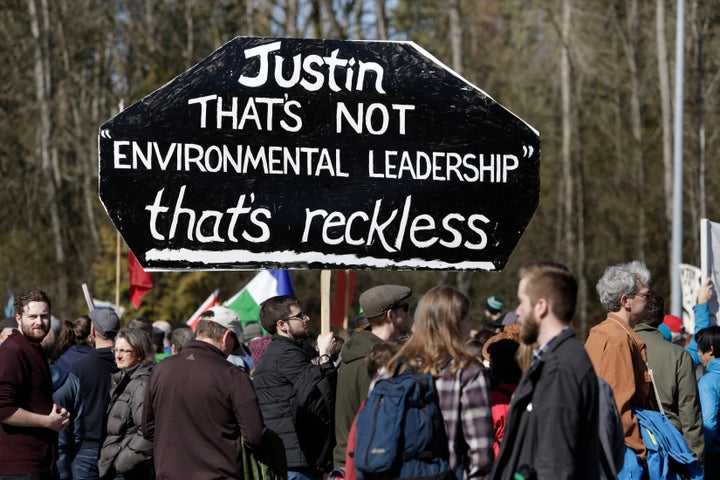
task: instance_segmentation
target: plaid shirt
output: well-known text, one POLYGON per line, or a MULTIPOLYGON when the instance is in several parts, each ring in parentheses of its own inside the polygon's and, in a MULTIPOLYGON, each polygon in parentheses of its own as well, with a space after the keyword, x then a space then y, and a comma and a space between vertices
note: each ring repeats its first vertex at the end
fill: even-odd
POLYGON ((478 364, 474 364, 464 369, 459 369, 453 376, 452 371, 453 361, 442 372, 441 377, 436 380, 440 406, 444 420, 445 428, 449 441, 449 461, 451 468, 456 469, 461 461, 464 465, 464 478, 474 477, 481 478, 490 473, 494 457, 493 449, 494 433, 490 397, 490 381, 487 369, 478 364), (456 438, 462 438, 465 445, 456 445, 456 438))

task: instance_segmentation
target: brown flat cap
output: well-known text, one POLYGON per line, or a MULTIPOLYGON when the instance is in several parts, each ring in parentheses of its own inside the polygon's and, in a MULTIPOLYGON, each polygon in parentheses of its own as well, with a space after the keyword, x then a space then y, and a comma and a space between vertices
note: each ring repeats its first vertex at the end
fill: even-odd
POLYGON ((408 286, 394 285, 379 285, 363 292, 359 299, 360 306, 368 318, 376 317, 381 315, 391 308, 400 308, 412 294, 412 290, 408 286))

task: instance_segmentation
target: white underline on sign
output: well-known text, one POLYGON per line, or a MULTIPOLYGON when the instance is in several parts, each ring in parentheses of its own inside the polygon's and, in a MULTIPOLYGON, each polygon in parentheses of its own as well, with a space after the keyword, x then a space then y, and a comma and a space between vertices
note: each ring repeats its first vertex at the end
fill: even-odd
MULTIPOLYGON (((370 257, 360 257, 349 254, 340 255, 317 252, 296 252, 292 251, 254 252, 239 249, 222 251, 181 249, 151 249, 145 253, 145 260, 152 262, 183 262, 191 264, 202 264, 215 265, 253 263, 265 263, 293 265, 319 263, 361 267, 384 268, 393 267, 462 270, 480 270, 493 271, 497 269, 492 262, 469 262, 451 263, 438 260, 427 260, 416 258, 399 261, 389 259, 370 257)), ((148 267, 146 271, 155 271, 162 270, 148 267)))

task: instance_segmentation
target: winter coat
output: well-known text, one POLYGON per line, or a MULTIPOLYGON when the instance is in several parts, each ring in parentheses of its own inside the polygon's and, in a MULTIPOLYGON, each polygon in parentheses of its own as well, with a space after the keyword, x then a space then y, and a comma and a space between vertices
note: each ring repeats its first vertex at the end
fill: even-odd
POLYGON ((705 450, 706 456, 716 458, 720 453, 720 425, 718 417, 720 410, 720 359, 713 359, 709 361, 705 374, 700 379, 698 383, 703 419, 704 428, 705 450))
POLYGON ((346 450, 349 431, 361 404, 367 398, 371 379, 366 372, 365 357, 372 346, 381 343, 382 339, 373 334, 368 330, 363 330, 354 334, 343 346, 340 365, 338 371, 338 379, 335 408, 335 432, 336 446, 334 450, 334 466, 338 468, 344 466, 346 457, 346 450))
POLYGON ((252 384, 247 374, 226 360, 223 352, 206 340, 192 340, 187 342, 181 353, 165 359, 154 367, 146 391, 146 398, 143 410, 143 434, 154 442, 153 460, 157 479, 243 479, 242 441, 256 452, 262 449, 261 439, 265 428, 252 384))
POLYGON ((142 413, 146 387, 153 365, 139 364, 129 369, 116 372, 112 377, 111 401, 108 410, 107 435, 100 452, 100 458, 98 464, 100 476, 112 475, 116 472, 124 473, 132 471, 152 470, 152 442, 144 438, 140 429, 142 422, 142 413))
POLYGON ((79 378, 58 365, 52 365, 50 369, 53 383, 53 402, 67 409, 70 415, 70 424, 58 433, 58 449, 59 455, 57 463, 61 479, 72 479, 71 464, 82 442, 82 427, 84 416, 82 396, 81 395, 79 378))
POLYGON ((253 382, 265 425, 279 435, 285 447, 288 468, 292 469, 308 467, 307 462, 299 444, 290 409, 291 402, 293 398, 293 388, 296 380, 317 353, 305 340, 295 340, 279 335, 275 335, 265 351, 256 368, 253 382))
POLYGON ((538 480, 549 479, 599 479, 600 444, 599 439, 599 384, 588 355, 571 328, 566 328, 554 338, 541 356, 524 374, 512 397, 509 409, 503 443, 494 467, 492 478, 506 480, 512 479, 521 466, 527 465, 536 471, 538 480))

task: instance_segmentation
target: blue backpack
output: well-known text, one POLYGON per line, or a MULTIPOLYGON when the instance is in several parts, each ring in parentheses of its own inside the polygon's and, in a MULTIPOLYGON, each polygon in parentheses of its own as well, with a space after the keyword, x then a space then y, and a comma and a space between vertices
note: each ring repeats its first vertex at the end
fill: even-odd
POLYGON ((448 462, 448 443, 434 379, 431 375, 419 373, 408 365, 403 374, 397 374, 399 367, 395 371, 395 376, 378 381, 369 395, 364 408, 358 413, 355 450, 353 454, 357 478, 361 480, 369 480, 382 478, 405 479, 456 479, 456 475, 451 469, 448 462))

